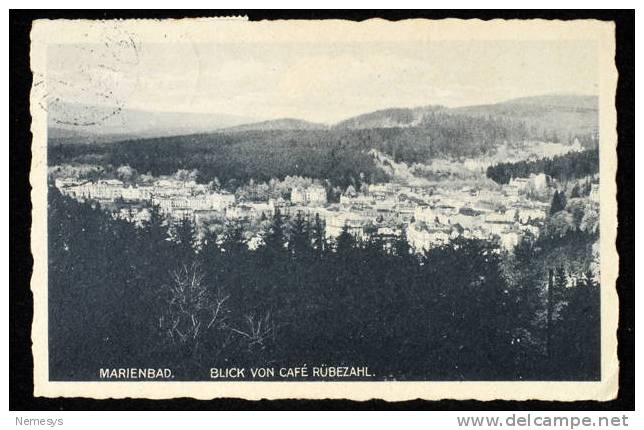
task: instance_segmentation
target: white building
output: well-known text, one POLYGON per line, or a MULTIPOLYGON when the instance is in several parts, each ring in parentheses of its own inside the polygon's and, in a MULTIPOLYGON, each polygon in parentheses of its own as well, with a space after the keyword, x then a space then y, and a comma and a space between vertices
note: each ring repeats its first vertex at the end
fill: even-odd
POLYGON ((326 223, 325 234, 327 238, 334 239, 340 235, 345 227, 347 228, 348 232, 358 239, 365 239, 364 227, 369 220, 367 218, 355 213, 337 213, 326 217, 326 223))
POLYGON ((296 187, 292 189, 290 199, 292 203, 297 204, 306 204, 306 194, 305 190, 299 187, 296 187))
POLYGON ((321 186, 317 185, 312 185, 304 189, 299 187, 295 187, 291 192, 291 196, 290 198, 291 202, 295 204, 310 205, 323 205, 327 203, 327 194, 325 188, 321 186))
POLYGON ((65 188, 73 186, 78 185, 79 182, 75 179, 73 178, 55 178, 54 183, 55 187, 62 191, 63 188, 65 188))
POLYGON ((530 175, 530 182, 533 187, 534 191, 539 193, 545 191, 549 185, 550 181, 550 177, 543 173, 536 175, 530 175))
POLYGON ((203 199, 208 207, 208 209, 223 209, 231 205, 235 204, 235 198, 234 194, 228 193, 217 193, 213 192, 211 193, 207 193, 199 196, 199 198, 203 199))
POLYGON ((100 180, 96 182, 87 182, 74 186, 66 188, 68 194, 76 198, 103 200, 113 200, 123 197, 124 184, 118 180, 100 180))
POLYGON ((137 201, 146 200, 150 200, 153 193, 153 187, 147 187, 143 186, 139 187, 129 186, 122 189, 122 197, 127 200, 139 200, 137 201))
POLYGON ((507 231, 499 234, 499 240, 501 247, 507 251, 512 251, 516 246, 519 242, 522 236, 519 232, 510 230, 512 231, 507 231))
POLYGON ((527 178, 512 178, 508 184, 505 188, 506 193, 510 195, 516 195, 525 192, 528 186, 529 182, 527 178))
POLYGON ((416 252, 420 252, 448 243, 450 239, 451 229, 447 228, 428 228, 420 223, 411 223, 407 230, 407 239, 409 243, 416 252))
POLYGON ((323 186, 314 185, 307 188, 306 192, 306 196, 307 200, 310 205, 323 205, 327 203, 327 195, 326 190, 323 186))

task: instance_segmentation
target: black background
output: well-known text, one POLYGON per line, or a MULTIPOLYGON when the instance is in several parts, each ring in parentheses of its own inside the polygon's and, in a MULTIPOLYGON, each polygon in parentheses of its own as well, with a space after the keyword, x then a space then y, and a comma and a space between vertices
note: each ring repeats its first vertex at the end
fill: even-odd
POLYGON ((347 10, 343 11, 287 10, 154 11, 120 10, 100 11, 94 10, 39 11, 10 10, 10 260, 10 403, 10 410, 319 410, 586 410, 635 410, 634 292, 634 232, 634 192, 635 142, 634 117, 634 55, 635 15, 633 10, 612 11, 602 10, 561 10, 555 11, 533 10, 436 10, 432 11, 392 10, 347 10), (594 19, 616 22, 616 62, 619 74, 616 102, 618 117, 618 226, 617 246, 620 257, 617 286, 620 301, 618 354, 620 362, 619 389, 618 399, 609 402, 475 401, 428 401, 418 400, 392 403, 375 400, 360 402, 337 400, 312 401, 308 400, 249 401, 238 399, 223 399, 200 401, 186 398, 169 400, 97 400, 81 398, 33 398, 33 359, 31 351, 31 324, 33 313, 33 300, 29 285, 33 261, 30 251, 31 207, 29 177, 31 157, 30 149, 31 135, 30 131, 29 96, 32 80, 29 64, 29 37, 32 21, 40 18, 59 19, 171 18, 221 16, 247 15, 250 20, 273 19, 348 19, 358 21, 377 17, 393 20, 412 18, 478 18, 486 20, 496 18, 513 19, 594 19))

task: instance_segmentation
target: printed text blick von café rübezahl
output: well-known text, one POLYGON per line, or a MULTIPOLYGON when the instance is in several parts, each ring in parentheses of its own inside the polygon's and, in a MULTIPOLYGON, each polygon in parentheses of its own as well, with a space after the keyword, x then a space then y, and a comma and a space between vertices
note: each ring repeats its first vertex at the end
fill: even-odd
MULTIPOLYGON (((318 365, 314 366, 302 365, 303 366, 281 367, 232 367, 220 368, 216 367, 208 369, 208 378, 213 379, 225 380, 244 379, 308 379, 372 378, 376 375, 366 366, 318 365)), ((101 368, 98 375, 102 379, 121 379, 134 380, 143 379, 170 380, 175 378, 173 371, 167 368, 101 368)))

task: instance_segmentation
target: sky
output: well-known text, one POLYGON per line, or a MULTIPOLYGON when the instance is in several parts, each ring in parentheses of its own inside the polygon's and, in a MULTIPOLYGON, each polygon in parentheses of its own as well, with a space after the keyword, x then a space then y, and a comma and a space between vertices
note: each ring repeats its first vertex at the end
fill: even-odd
POLYGON ((130 45, 116 48, 96 44, 50 45, 48 53, 47 78, 50 93, 66 102, 113 106, 137 110, 223 114, 258 119, 295 118, 324 123, 333 123, 359 114, 392 107, 411 107, 440 104, 448 107, 493 103, 526 96, 561 93, 591 95, 598 93, 597 44, 582 40, 536 41, 500 41, 339 42, 166 43, 141 43, 134 51, 130 45))

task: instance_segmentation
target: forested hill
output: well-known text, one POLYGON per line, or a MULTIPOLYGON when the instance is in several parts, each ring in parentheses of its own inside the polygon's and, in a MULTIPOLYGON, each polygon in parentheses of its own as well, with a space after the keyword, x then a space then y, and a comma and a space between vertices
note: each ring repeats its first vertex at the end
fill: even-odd
POLYGON ((510 120, 521 122, 532 135, 544 135, 549 138, 556 137, 563 140, 572 135, 593 133, 597 128, 598 100, 597 96, 561 95, 546 95, 542 96, 518 98, 495 104, 480 105, 452 108, 436 105, 414 108, 401 108, 380 110, 350 118, 335 125, 336 128, 357 129, 371 128, 431 126, 431 119, 438 113, 449 116, 490 118, 510 120))
POLYGON ((345 186, 363 180, 369 182, 385 180, 387 175, 375 164, 368 151, 374 149, 391 156, 396 162, 423 163, 439 158, 473 158, 493 154, 498 146, 507 143, 521 144, 533 140, 570 142, 574 136, 586 136, 596 129, 596 116, 587 98, 581 98, 577 108, 572 105, 573 99, 542 99, 539 103, 520 100, 510 103, 523 108, 516 111, 500 106, 447 109, 435 107, 408 110, 396 109, 381 111, 327 128, 316 124, 295 120, 282 120, 209 133, 139 139, 83 145, 64 144, 65 139, 50 140, 49 164, 77 162, 110 166, 128 165, 143 173, 171 174, 180 169, 199 169, 201 180, 207 182, 216 178, 222 181, 268 180, 293 175, 329 180, 334 185, 345 186), (567 118, 577 118, 568 122, 570 128, 563 130, 566 121, 558 121, 552 129, 537 127, 536 123, 545 123, 558 110, 567 118), (554 110, 549 114, 547 106, 554 110), (578 134, 582 130, 588 134, 578 134))
POLYGON ((594 133, 598 128, 598 97, 594 96, 564 95, 549 95, 545 96, 519 98, 496 104, 473 106, 451 109, 452 114, 471 116, 504 118, 522 122, 533 135, 542 135, 552 140, 564 140, 570 136, 594 133))
POLYGON ((395 108, 375 111, 347 119, 336 124, 334 127, 340 129, 357 129, 378 128, 401 127, 408 127, 419 126, 427 114, 446 109, 442 106, 426 106, 428 107, 410 108, 395 108))
POLYGON ((521 124, 482 118, 454 117, 437 113, 428 120, 431 126, 400 128, 380 128, 353 130, 332 129, 324 130, 276 130, 202 134, 132 140, 120 142, 89 145, 51 145, 49 151, 49 165, 73 162, 101 165, 105 167, 128 165, 140 172, 156 175, 172 174, 179 169, 198 169, 203 183, 217 178, 220 182, 257 180, 266 181, 287 176, 301 176, 329 180, 332 184, 346 187, 359 181, 376 182, 388 179, 385 173, 378 167, 369 153, 373 149, 390 155, 397 162, 403 161, 409 163, 424 162, 441 157, 474 157, 493 152, 496 146, 506 141, 521 141, 529 137, 521 124))

